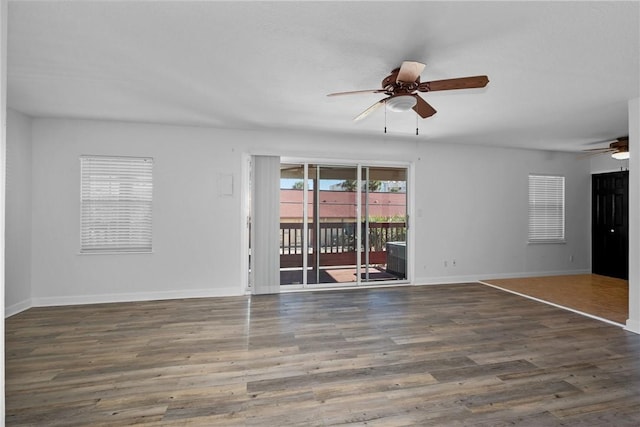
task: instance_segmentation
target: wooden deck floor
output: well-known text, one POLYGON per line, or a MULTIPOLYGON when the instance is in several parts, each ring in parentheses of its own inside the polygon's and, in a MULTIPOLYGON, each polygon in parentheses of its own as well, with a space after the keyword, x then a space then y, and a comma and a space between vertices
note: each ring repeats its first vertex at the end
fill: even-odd
POLYGON ((628 317, 628 281, 594 274, 586 274, 582 275, 572 275, 486 280, 486 283, 508 290, 536 298, 624 325, 628 317))
POLYGON ((127 303, 29 309, 6 320, 6 422, 8 426, 192 425, 301 426, 349 425, 406 426, 412 425, 447 426, 567 426, 640 425, 640 336, 608 324, 479 284, 384 288, 238 297, 127 303))

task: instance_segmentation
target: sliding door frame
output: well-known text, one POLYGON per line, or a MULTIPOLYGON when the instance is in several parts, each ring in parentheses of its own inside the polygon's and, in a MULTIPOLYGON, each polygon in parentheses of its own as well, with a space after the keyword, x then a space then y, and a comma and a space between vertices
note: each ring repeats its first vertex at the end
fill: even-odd
MULTIPOLYGON (((305 181, 308 181, 308 163, 316 164, 343 165, 347 166, 362 165, 373 167, 390 167, 407 168, 407 187, 406 191, 407 203, 407 230, 406 243, 407 247, 406 274, 406 280, 385 283, 357 282, 350 284, 343 284, 339 286, 331 286, 331 284, 310 285, 284 285, 284 291, 310 290, 328 288, 344 288, 379 287, 405 285, 412 285, 415 275, 414 269, 415 263, 415 208, 414 204, 415 196, 415 166, 413 162, 368 160, 364 159, 354 160, 327 158, 293 157, 271 151, 259 152, 245 152, 242 156, 242 162, 240 183, 241 193, 240 208, 243 218, 240 222, 241 249, 240 258, 240 285, 241 293, 251 294, 251 284, 249 278, 249 234, 251 218, 250 203, 251 180, 250 176, 252 155, 280 155, 281 163, 299 163, 305 165, 305 181)), ((308 197, 305 191, 304 200, 304 217, 305 227, 308 227, 307 211, 308 197)), ((304 269, 308 268, 308 260, 304 256, 304 269)), ((304 244, 308 246, 308 236, 304 236, 304 244)))
MULTIPOLYGON (((369 167, 377 167, 402 168, 406 169, 406 255, 406 278, 402 280, 375 282, 363 281, 358 273, 356 282, 340 283, 319 283, 311 284, 307 283, 308 258, 306 252, 303 256, 303 282, 299 285, 282 285, 280 290, 308 290, 332 288, 336 289, 351 288, 394 286, 412 284, 413 279, 414 253, 414 229, 413 225, 414 199, 414 166, 412 162, 390 161, 348 160, 343 159, 294 157, 281 156, 280 160, 281 164, 285 163, 304 165, 303 218, 303 228, 308 230, 308 196, 309 164, 319 165, 357 167, 357 176, 359 180, 369 180, 369 167), (367 177, 362 178, 362 168, 366 168, 367 177)), ((356 257, 356 271, 360 272, 362 264, 361 255, 362 239, 368 240, 368 236, 363 236, 361 227, 356 227, 356 245, 358 249, 356 257)), ((358 191, 356 214, 358 221, 362 218, 363 207, 362 198, 363 193, 367 196, 364 205, 365 210, 368 205, 368 197, 369 189, 367 184, 366 191, 358 191)), ((308 248, 308 233, 303 233, 303 246, 308 248)), ((368 265, 369 258, 368 251, 365 251, 365 264, 368 265)), ((364 218, 368 228, 368 218, 364 218)), ((319 223, 311 226, 319 228, 319 223)))

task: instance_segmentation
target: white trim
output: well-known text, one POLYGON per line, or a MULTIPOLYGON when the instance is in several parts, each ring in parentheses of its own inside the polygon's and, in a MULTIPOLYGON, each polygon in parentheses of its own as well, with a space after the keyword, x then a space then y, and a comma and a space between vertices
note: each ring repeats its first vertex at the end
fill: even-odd
POLYGON ((452 276, 430 277, 418 277, 411 283, 417 286, 428 285, 456 284, 458 284, 478 282, 478 275, 468 275, 466 276, 452 276))
MULTIPOLYGON (((309 265, 309 258, 308 254, 309 242, 309 233, 307 232, 309 229, 309 195, 308 197, 309 189, 309 163, 305 161, 303 171, 303 217, 302 240, 302 259, 303 261, 302 272, 307 272, 309 265)), ((308 283, 308 274, 302 273, 302 286, 306 287, 308 283)))
POLYGON ((500 290, 506 292, 520 296, 534 301, 542 303, 562 309, 597 320, 616 326, 620 327, 624 327, 625 325, 614 321, 597 316, 564 306, 548 301, 514 291, 494 285, 482 281, 478 281, 478 283, 500 290))
POLYGON ((241 242, 240 247, 240 284, 239 292, 243 293, 250 292, 249 285, 249 225, 251 212, 250 207, 249 193, 251 164, 251 156, 247 153, 241 153, 241 172, 239 188, 240 206, 242 217, 240 235, 241 242))
POLYGON ((415 162, 411 161, 407 166, 406 193, 406 215, 406 232, 405 239, 407 247, 406 248, 406 275, 405 279, 414 284, 415 271, 416 265, 415 260, 416 240, 415 236, 416 232, 416 218, 417 220, 415 205, 415 188, 417 187, 415 173, 415 162))
POLYGON ((194 298, 201 298, 239 296, 244 295, 244 292, 240 292, 237 286, 229 286, 229 287, 210 289, 200 289, 173 291, 166 291, 131 293, 106 294, 94 295, 83 295, 52 297, 46 297, 32 298, 31 303, 31 307, 36 307, 59 306, 89 304, 112 303, 163 300, 194 298))
POLYGON ((510 273, 492 274, 485 274, 481 275, 479 280, 481 280, 511 278, 541 277, 548 276, 578 275, 585 274, 591 274, 591 269, 581 269, 579 270, 569 270, 553 271, 531 272, 510 273))
MULTIPOLYGON (((0 308, 3 317, 5 314, 5 264, 6 260, 5 249, 6 179, 6 175, 7 99, 7 72, 8 32, 7 28, 8 20, 8 0, 0 0, 0 260, 0 308)), ((0 352, 2 356, 0 363, 0 388, 3 392, 0 398, 0 425, 4 426, 5 420, 5 363, 4 359, 5 353, 5 325, 3 321, 0 325, 0 335, 3 339, 0 343, 0 352)))
POLYGON ((570 275, 591 274, 591 270, 565 270, 563 271, 526 272, 497 273, 493 274, 488 273, 483 274, 452 276, 428 277, 417 277, 412 283, 416 285, 426 285, 451 284, 481 282, 483 280, 495 279, 516 278, 555 276, 570 275))
POLYGON ((372 160, 364 158, 355 159, 335 158, 296 157, 281 155, 281 163, 310 163, 322 165, 339 166, 350 166, 354 167, 359 164, 365 166, 399 167, 404 167, 408 168, 412 163, 411 161, 401 160, 396 161, 392 160, 372 160))
POLYGON ((5 319, 19 313, 24 311, 32 307, 32 303, 31 299, 27 299, 27 300, 22 301, 5 308, 4 317, 5 319))
POLYGON ((637 261, 640 257, 640 139, 640 98, 629 100, 628 107, 629 139, 629 151, 631 156, 629 160, 629 186, 628 211, 629 225, 628 229, 629 259, 629 305, 627 325, 627 329, 640 334, 640 265, 637 261))
MULTIPOLYGON (((362 164, 358 163, 356 166, 356 216, 355 220, 356 252, 356 269, 355 271, 357 280, 356 283, 361 286, 363 282, 362 279, 362 261, 363 245, 366 243, 363 241, 362 228, 361 224, 363 217, 363 212, 362 199, 363 195, 362 188, 362 164)), ((365 181, 368 189, 368 173, 365 181)), ((368 223, 368 218, 365 218, 365 223, 368 223)), ((321 253, 316 258, 321 259, 321 253)), ((368 196, 368 190, 364 197, 368 196)), ((368 217, 369 212, 365 211, 368 217)), ((320 188, 318 188, 318 193, 319 195, 320 188)), ((319 232, 317 236, 321 236, 319 232)), ((367 268, 367 275, 369 270, 367 268)), ((320 214, 318 219, 320 220, 320 214)))
POLYGON ((636 334, 640 334, 640 321, 635 321, 631 319, 627 319, 626 324, 623 328, 628 331, 636 334))

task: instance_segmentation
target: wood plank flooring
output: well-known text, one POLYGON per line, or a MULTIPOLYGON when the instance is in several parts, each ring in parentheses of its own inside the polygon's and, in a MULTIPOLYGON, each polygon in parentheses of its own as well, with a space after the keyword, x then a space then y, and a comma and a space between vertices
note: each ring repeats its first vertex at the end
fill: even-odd
POLYGON ((384 288, 282 294, 278 295, 143 302, 29 309, 6 320, 6 423, 10 426, 112 426, 127 425, 170 426, 288 426, 365 425, 382 426, 437 425, 454 426, 569 426, 640 426, 640 337, 621 328, 479 284, 384 288))
POLYGON ((486 283, 576 310, 624 325, 628 317, 628 281, 621 279, 592 274, 571 275, 485 280, 486 283))

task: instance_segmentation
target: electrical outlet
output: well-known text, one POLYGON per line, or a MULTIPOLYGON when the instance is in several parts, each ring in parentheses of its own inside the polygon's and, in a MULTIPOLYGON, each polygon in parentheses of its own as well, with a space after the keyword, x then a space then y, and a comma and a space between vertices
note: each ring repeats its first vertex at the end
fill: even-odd
POLYGON ((455 267, 456 265, 456 260, 454 260, 456 259, 452 260, 452 266, 455 267))
POLYGON ((448 267, 448 261, 445 260, 444 263, 444 267, 448 267))

